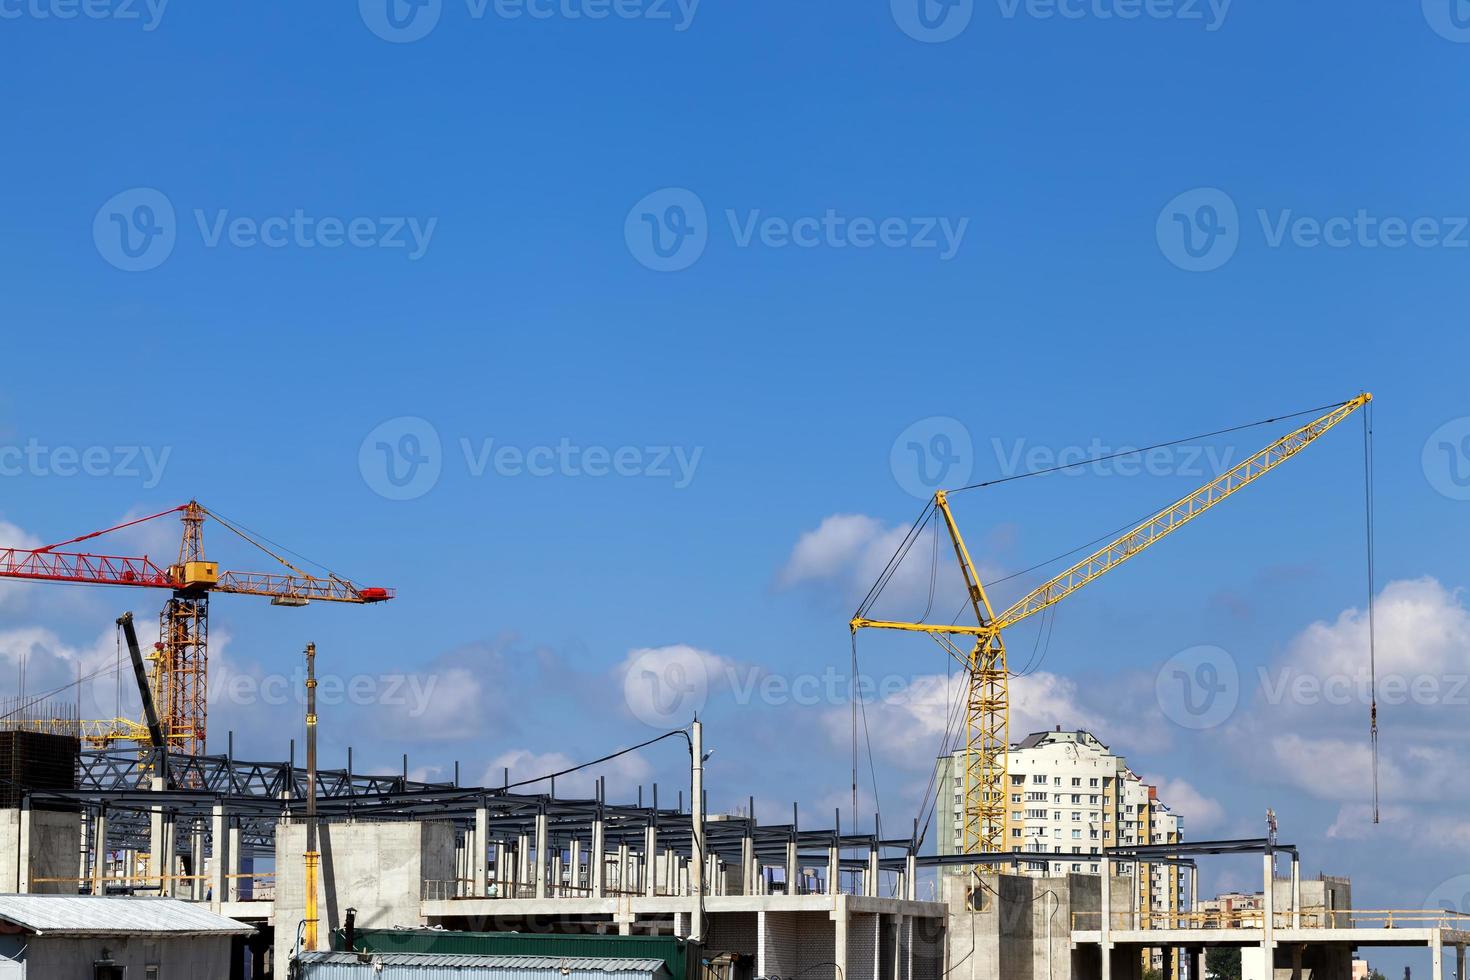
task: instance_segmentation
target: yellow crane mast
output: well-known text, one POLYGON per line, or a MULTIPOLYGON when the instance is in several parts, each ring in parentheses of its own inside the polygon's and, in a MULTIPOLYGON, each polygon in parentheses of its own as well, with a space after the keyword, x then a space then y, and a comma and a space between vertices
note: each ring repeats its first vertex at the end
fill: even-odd
POLYGON ((856 616, 850 622, 850 630, 883 629, 927 633, 965 667, 968 688, 965 715, 963 845, 965 853, 1000 853, 1004 851, 1009 718, 1008 671, 1003 631, 1055 604, 1141 552, 1280 465, 1372 400, 1366 391, 1276 441, 1182 499, 1165 508, 1020 598, 997 616, 952 513, 945 490, 937 492, 931 504, 942 517, 956 554, 976 623, 972 625, 874 620, 856 616), (972 637, 974 646, 966 653, 950 637, 972 637))

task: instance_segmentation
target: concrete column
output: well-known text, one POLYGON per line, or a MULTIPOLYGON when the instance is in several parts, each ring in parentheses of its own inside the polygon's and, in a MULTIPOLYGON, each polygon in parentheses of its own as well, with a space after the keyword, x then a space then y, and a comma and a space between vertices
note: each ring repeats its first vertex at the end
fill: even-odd
POLYGON ((645 830, 645 839, 643 855, 642 878, 644 893, 646 897, 655 897, 657 889, 656 860, 658 845, 658 833, 656 827, 651 821, 645 830))
MULTIPOLYGON (((917 858, 916 851, 911 847, 907 855, 905 876, 906 886, 904 897, 911 901, 917 900, 917 858)), ((910 931, 912 931, 912 920, 909 924, 910 931)))
POLYGON ((785 869, 787 895, 796 895, 799 891, 799 882, 800 874, 798 845, 794 836, 787 842, 785 869))
POLYGON ((1101 980, 1111 980, 1111 891, 1112 861, 1105 853, 1101 858, 1100 933, 1100 942, 1101 980))
POLYGON ((519 835, 516 850, 516 878, 515 882, 517 898, 522 887, 529 883, 531 878, 530 863, 530 836, 524 833, 519 835))
POLYGON ((827 894, 832 895, 838 894, 840 882, 840 849, 837 845, 836 838, 828 848, 827 877, 827 894))
POLYGON ((1299 944, 1293 944, 1291 948, 1292 957, 1291 974, 1291 980, 1303 980, 1303 947, 1299 944))
POLYGON ((1467 980, 1465 972, 1466 962, 1465 945, 1456 945, 1456 980, 1467 980))
POLYGON ((1263 857, 1264 879, 1263 904, 1263 931, 1261 943, 1264 975, 1270 977, 1274 968, 1274 877, 1273 856, 1269 848, 1263 857))
POLYGON ((756 976, 761 977, 768 977, 769 973, 767 943, 766 939, 767 931, 767 913, 763 908, 757 911, 757 939, 756 976))
POLYGON ((1441 930, 1436 929, 1431 933, 1430 948, 1432 960, 1431 969, 1431 980, 1443 980, 1443 948, 1441 930))
POLYGON ((1294 852, 1291 855, 1291 906, 1292 910, 1291 919, 1292 928, 1297 929, 1302 928, 1301 907, 1300 859, 1298 853, 1294 852))
POLYGON ((559 845, 551 858, 551 878, 550 897, 564 897, 563 875, 564 871, 564 861, 561 849, 559 845))
POLYGON ((569 879, 569 894, 574 897, 582 897, 584 894, 581 889, 582 848, 580 839, 575 838, 570 842, 569 857, 570 872, 569 879))
MULTIPOLYGON (((488 894, 489 810, 482 806, 475 810, 474 825, 471 837, 473 852, 470 863, 472 883, 470 895, 474 897, 484 897, 488 894)), ((497 864, 497 873, 501 869, 497 864)))
POLYGON ((19 846, 17 876, 18 884, 17 891, 21 894, 28 894, 31 890, 30 878, 32 825, 32 811, 28 802, 23 802, 19 816, 19 846))
POLYGON ((108 817, 105 809, 100 809, 93 824, 95 857, 93 867, 91 894, 106 895, 107 859, 107 837, 108 817))
POLYGON ((688 936, 687 925, 689 918, 685 913, 676 911, 674 915, 674 935, 679 938, 684 938, 688 936))
MULTIPOLYGON (((1189 911, 1191 914, 1198 912, 1199 900, 1198 891, 1199 879, 1198 868, 1194 867, 1190 869, 1190 888, 1189 911)), ((1199 927, 1199 923, 1195 922, 1195 927, 1199 927)))
POLYGON ((592 826, 592 847, 590 872, 592 897, 601 898, 605 895, 606 858, 605 851, 605 824, 603 814, 599 807, 592 826))
POLYGON ((210 882, 211 909, 218 913, 222 903, 226 900, 229 880, 229 833, 224 805, 214 805, 212 812, 212 868, 210 882))
MULTIPOLYGON (((167 873, 164 857, 164 815, 161 807, 155 806, 150 809, 150 833, 149 880, 146 884, 159 887, 162 895, 163 876, 167 873)), ((153 792, 162 792, 164 788, 164 780, 156 775, 152 780, 151 788, 153 792)))
POLYGON ((843 979, 848 975, 849 959, 848 955, 849 941, 849 919, 846 897, 840 894, 835 897, 834 908, 830 915, 834 923, 835 942, 834 947, 834 959, 836 966, 836 976, 843 979))
POLYGON ((204 900, 207 889, 207 880, 204 873, 205 857, 205 839, 204 822, 200 817, 191 821, 190 836, 191 875, 190 873, 189 891, 193 900, 200 903, 204 900))
POLYGON ((871 897, 878 897, 880 888, 879 869, 879 848, 875 839, 869 853, 868 866, 865 884, 865 894, 871 897))
POLYGON ((631 857, 629 845, 624 841, 619 844, 617 857, 616 874, 616 890, 621 893, 631 892, 628 879, 631 857))
POLYGON ((239 901, 241 881, 240 877, 242 864, 241 837, 242 832, 240 826, 229 827, 228 834, 228 848, 226 897, 229 902, 239 901))
POLYGON ((548 859, 548 824, 547 815, 544 809, 537 813, 535 820, 535 863, 534 867, 535 883, 535 897, 539 899, 547 897, 546 887, 547 883, 548 859))
POLYGON ((745 895, 750 896, 758 894, 758 871, 754 847, 753 830, 754 822, 753 817, 746 822, 745 834, 742 840, 742 867, 743 889, 745 895))

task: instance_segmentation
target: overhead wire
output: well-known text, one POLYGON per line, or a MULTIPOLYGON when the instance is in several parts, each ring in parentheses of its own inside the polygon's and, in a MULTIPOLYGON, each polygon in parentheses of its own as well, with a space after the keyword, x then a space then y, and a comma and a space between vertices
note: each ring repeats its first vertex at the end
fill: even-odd
POLYGON ((1380 824, 1379 768, 1379 740, 1376 674, 1376 569, 1374 515, 1372 405, 1370 401, 1364 408, 1363 421, 1364 445, 1365 523, 1366 546, 1368 631, 1370 671, 1370 730, 1372 782, 1373 824, 1380 824))

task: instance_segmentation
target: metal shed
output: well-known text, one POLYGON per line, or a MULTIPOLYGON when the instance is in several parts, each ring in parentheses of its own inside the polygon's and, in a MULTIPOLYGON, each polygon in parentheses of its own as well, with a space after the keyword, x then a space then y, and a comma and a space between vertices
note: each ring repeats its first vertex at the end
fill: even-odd
POLYGON ((663 960, 616 958, 511 956, 493 956, 458 954, 341 952, 305 952, 296 959, 301 980, 460 980, 615 980, 670 980, 663 960))
POLYGON ((229 977, 234 943, 255 932, 254 928, 187 903, 165 898, 150 898, 0 894, 0 978, 102 977, 229 977))

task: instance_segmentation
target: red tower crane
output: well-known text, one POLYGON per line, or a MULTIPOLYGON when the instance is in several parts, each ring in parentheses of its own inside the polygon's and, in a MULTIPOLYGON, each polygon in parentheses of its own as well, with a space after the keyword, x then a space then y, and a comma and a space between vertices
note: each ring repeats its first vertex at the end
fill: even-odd
MULTIPOLYGON (((0 548, 0 579, 8 579, 159 588, 172 592, 162 612, 150 683, 166 739, 175 750, 196 756, 204 753, 207 727, 208 609, 212 592, 268 596, 273 605, 303 606, 313 601, 370 604, 392 599, 394 590, 359 586, 332 573, 320 578, 303 571, 237 527, 192 500, 178 507, 37 549, 0 548), (177 560, 163 567, 147 557, 124 557, 59 550, 97 537, 174 514, 181 514, 183 533, 177 560), (272 573, 220 571, 217 563, 205 559, 202 531, 208 517, 274 558, 287 571, 272 573)), ((117 737, 136 737, 137 726, 120 723, 117 737)))

